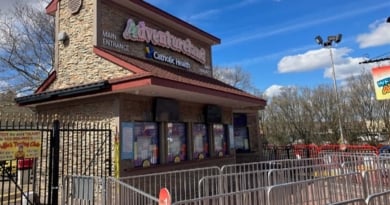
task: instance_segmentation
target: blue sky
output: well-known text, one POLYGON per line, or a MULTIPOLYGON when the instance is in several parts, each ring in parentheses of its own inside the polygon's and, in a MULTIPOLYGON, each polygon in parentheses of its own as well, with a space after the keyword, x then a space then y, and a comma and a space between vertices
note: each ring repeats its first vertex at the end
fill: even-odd
POLYGON ((342 42, 334 45, 333 53, 338 84, 343 85, 343 79, 352 75, 361 73, 363 69, 370 69, 379 65, 389 65, 390 61, 372 64, 359 64, 362 60, 377 58, 390 57, 390 23, 385 23, 386 18, 390 16, 390 1, 386 0, 239 0, 188 0, 184 1, 170 0, 145 0, 149 3, 160 8, 165 11, 221 39, 221 44, 213 47, 213 65, 231 67, 240 66, 247 72, 251 74, 251 80, 255 87, 270 96, 276 94, 280 88, 286 86, 315 87, 319 84, 333 84, 329 50, 315 43, 314 38, 319 34, 324 40, 330 35, 343 34, 342 42))

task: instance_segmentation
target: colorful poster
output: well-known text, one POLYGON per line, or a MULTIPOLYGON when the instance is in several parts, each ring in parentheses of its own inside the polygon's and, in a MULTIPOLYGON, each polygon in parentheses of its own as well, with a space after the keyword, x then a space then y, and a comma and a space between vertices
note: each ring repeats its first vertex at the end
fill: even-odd
POLYGON ((134 124, 130 122, 123 122, 121 128, 121 159, 133 159, 134 152, 133 143, 134 135, 133 130, 134 124))
POLYGON ((167 124, 168 130, 168 135, 167 139, 168 149, 168 162, 173 162, 177 163, 186 159, 186 143, 185 124, 183 123, 169 123, 167 124))
POLYGON ((196 159, 203 159, 209 156, 209 149, 208 145, 209 145, 208 141, 207 128, 205 124, 194 124, 192 130, 194 149, 193 154, 193 158, 196 159))
POLYGON ((0 131, 0 161, 19 159, 30 158, 36 158, 40 157, 41 149, 41 131, 0 131))
POLYGON ((372 74, 375 88, 376 98, 377 100, 381 100, 390 99, 390 66, 384 66, 380 67, 377 67, 372 69, 372 74))
POLYGON ((224 126, 221 124, 213 124, 213 129, 214 145, 214 149, 218 156, 224 156, 227 152, 227 143, 226 136, 224 130, 224 126))
POLYGON ((134 152, 134 165, 137 167, 141 166, 143 167, 147 167, 154 164, 158 164, 158 131, 156 123, 148 122, 140 122, 138 123, 134 123, 134 142, 133 146, 134 152))

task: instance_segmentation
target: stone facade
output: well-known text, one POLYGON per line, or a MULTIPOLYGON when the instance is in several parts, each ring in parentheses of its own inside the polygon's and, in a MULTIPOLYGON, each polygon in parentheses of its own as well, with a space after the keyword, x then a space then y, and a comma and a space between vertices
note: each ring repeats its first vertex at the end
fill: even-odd
MULTIPOLYGON (((112 151, 116 157, 115 172, 121 176, 137 173, 188 168, 203 166, 220 165, 237 162, 235 150, 232 146, 227 152, 220 156, 213 151, 214 143, 211 131, 212 124, 208 123, 208 130, 210 158, 206 160, 196 160, 192 157, 193 138, 190 130, 193 123, 205 123, 204 108, 208 102, 198 103, 187 101, 178 101, 180 117, 179 122, 185 123, 188 128, 186 135, 187 157, 186 161, 176 164, 166 163, 167 147, 165 130, 168 122, 158 122, 159 130, 159 150, 160 164, 152 169, 135 169, 130 159, 121 161, 119 146, 121 133, 120 132, 122 122, 155 122, 154 113, 154 97, 135 94, 124 91, 118 91, 118 93, 101 93, 85 97, 76 97, 72 99, 61 100, 51 104, 41 104, 34 107, 39 114, 55 114, 66 119, 78 121, 80 116, 87 117, 89 121, 102 122, 111 124, 114 145, 112 151)), ((68 8, 68 1, 59 1, 59 6, 56 13, 56 33, 66 32, 69 37, 67 41, 56 43, 56 78, 47 91, 72 87, 90 83, 133 75, 134 73, 94 53, 95 46, 113 50, 119 52, 118 50, 102 45, 103 37, 108 40, 116 40, 120 43, 127 43, 119 39, 121 30, 116 26, 128 17, 129 12, 124 11, 116 4, 101 0, 84 0, 79 12, 73 15, 68 8), (104 37, 101 28, 107 29, 111 33, 106 33, 104 37), (115 26, 111 28, 110 21, 115 26), (120 18, 119 22, 114 20, 120 18), (119 8, 120 12, 116 12, 119 8)), ((202 65, 192 59, 172 50, 156 47, 157 51, 163 51, 172 56, 189 61, 196 70, 188 70, 199 74, 198 69, 202 70, 202 66, 211 67, 211 45, 196 39, 190 40, 198 46, 203 46, 206 50, 206 64, 202 65)), ((258 152, 260 142, 257 116, 257 111, 253 110, 248 116, 248 123, 251 152, 258 152)), ((176 36, 183 39, 189 38, 173 26, 161 27, 152 19, 146 17, 141 19, 148 23, 156 29, 173 31, 176 36)), ((130 42, 135 44, 126 54, 135 58, 146 60, 144 56, 145 43, 130 42)), ((234 109, 230 107, 222 107, 222 125, 232 125, 234 109)), ((140 14, 132 14, 136 17, 143 16, 140 14)), ((228 141, 230 136, 226 136, 228 141)))
POLYGON ((53 84, 49 88, 49 90, 53 90, 76 86, 78 85, 92 83, 108 79, 132 75, 133 73, 100 57, 93 53, 94 43, 94 33, 96 0, 83 0, 83 4, 81 10, 76 14, 71 14, 71 12, 68 8, 68 1, 59 1, 59 6, 56 17, 56 21, 58 22, 56 29, 59 32, 66 32, 69 38, 70 39, 63 43, 59 42, 56 46, 57 52, 56 60, 57 62, 56 71, 57 78, 53 84))

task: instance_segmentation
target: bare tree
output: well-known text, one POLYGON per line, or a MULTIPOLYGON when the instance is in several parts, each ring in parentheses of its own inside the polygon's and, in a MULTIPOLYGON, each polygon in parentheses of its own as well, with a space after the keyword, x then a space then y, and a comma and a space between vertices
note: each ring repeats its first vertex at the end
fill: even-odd
POLYGON ((338 118, 337 110, 337 106, 333 88, 329 85, 319 85, 318 87, 314 88, 312 92, 312 96, 310 97, 310 101, 312 106, 313 114, 312 112, 315 123, 315 127, 314 127, 317 140, 317 143, 325 143, 323 142, 337 143, 339 136, 339 125, 337 120, 338 118))
POLYGON ((269 141, 273 143, 280 144, 296 142, 312 143, 315 130, 314 128, 315 124, 312 106, 310 101, 310 97, 312 94, 310 89, 306 88, 301 88, 291 87, 289 88, 284 88, 279 96, 274 96, 270 101, 270 103, 266 108, 264 116, 265 133, 269 141))
POLYGON ((16 113, 20 114, 31 115, 32 113, 32 111, 27 107, 20 107, 15 105, 14 98, 16 97, 16 93, 11 90, 7 90, 7 91, 0 92, 0 115, 13 115, 16 113))
MULTIPOLYGON (((30 1, 19 1, 15 1, 13 6, 9 11, 0 10, 0 82, 4 81, 14 90, 16 90, 20 93, 29 93, 37 88, 48 75, 53 68, 54 56, 54 19, 45 13, 44 9, 38 7, 30 1)), ((43 3, 48 1, 41 1, 43 3)))
POLYGON ((262 94, 259 89, 255 88, 251 81, 251 77, 249 73, 245 72, 242 68, 238 66, 234 67, 221 67, 217 66, 213 68, 213 77, 225 83, 235 87, 253 94, 257 96, 262 96, 262 94))

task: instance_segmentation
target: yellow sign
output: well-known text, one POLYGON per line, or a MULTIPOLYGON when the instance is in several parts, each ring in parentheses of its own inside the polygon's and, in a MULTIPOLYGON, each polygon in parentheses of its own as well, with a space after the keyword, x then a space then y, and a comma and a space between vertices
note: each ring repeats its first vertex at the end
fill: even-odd
POLYGON ((9 160, 28 158, 36 158, 40 157, 41 147, 41 131, 0 131, 0 161, 9 160))
POLYGON ((372 74, 375 86, 375 91, 377 100, 381 100, 390 99, 390 66, 384 66, 380 67, 377 67, 372 69, 372 74))

